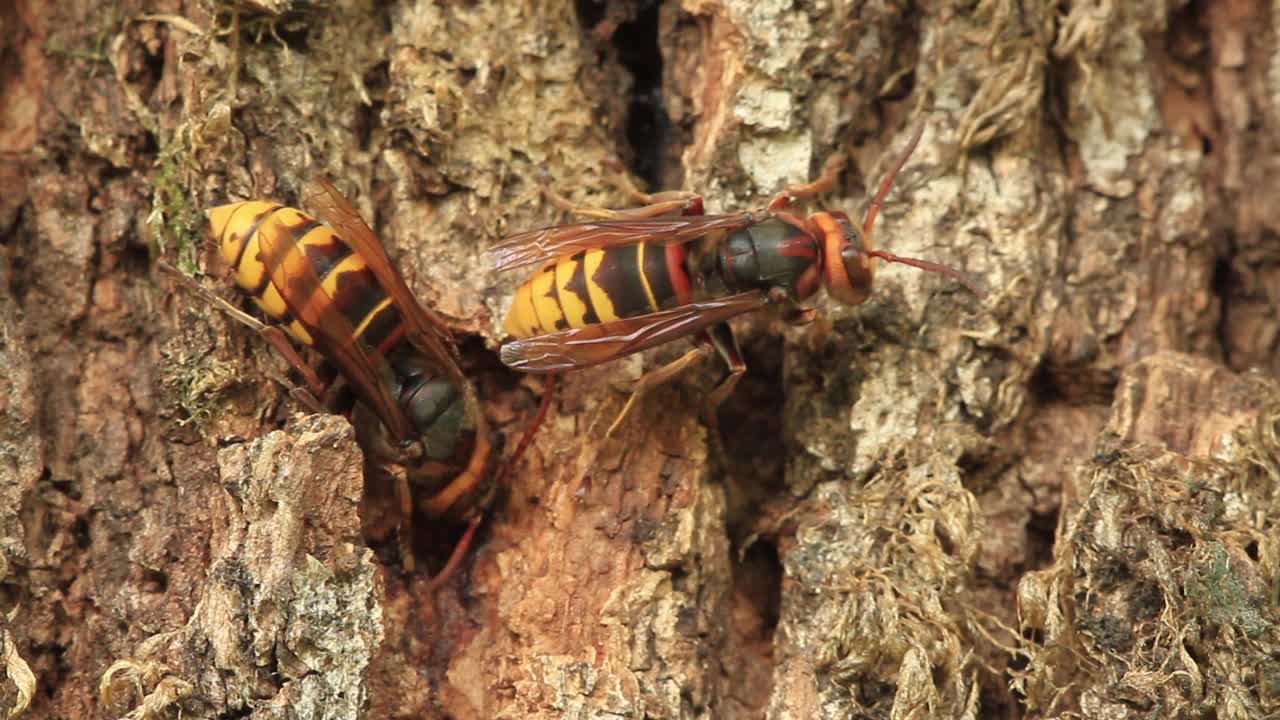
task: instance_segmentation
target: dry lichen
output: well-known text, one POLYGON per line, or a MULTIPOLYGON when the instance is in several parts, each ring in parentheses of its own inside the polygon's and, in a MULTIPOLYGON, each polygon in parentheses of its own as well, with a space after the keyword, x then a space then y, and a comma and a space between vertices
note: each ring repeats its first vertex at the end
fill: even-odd
POLYGON ((1085 717, 1098 713, 1124 718, 1144 708, 1162 707, 1173 717, 1198 715, 1202 707, 1216 707, 1229 716, 1257 717, 1277 711, 1275 655, 1280 648, 1279 616, 1269 590, 1275 584, 1273 513, 1233 513, 1228 509, 1237 502, 1260 508, 1275 505, 1276 422, 1280 419, 1280 389, 1269 383, 1222 374, 1210 363, 1161 354, 1130 370, 1118 395, 1113 423, 1140 430, 1147 444, 1118 444, 1115 432, 1102 436, 1096 457, 1074 475, 1079 501, 1060 526, 1053 565, 1024 577, 1018 595, 1023 638, 1019 652, 1027 659, 1026 668, 1015 673, 1015 687, 1031 710, 1055 715, 1076 707, 1085 717), (1160 405, 1159 397, 1193 402, 1201 391, 1206 398, 1251 398, 1229 403, 1233 412, 1200 427, 1234 450, 1210 460, 1202 443, 1175 430, 1178 418, 1191 406, 1205 419, 1214 417, 1214 406, 1160 405), (1129 396, 1157 399, 1136 414, 1123 411, 1129 396))
POLYGON ((7 629, 0 627, 0 653, 3 657, 6 676, 16 689, 16 696, 12 705, 8 710, 6 717, 11 720, 24 714, 31 702, 36 690, 36 678, 29 665, 19 653, 11 635, 7 629))
POLYGON ((346 419, 330 416, 306 416, 284 432, 274 432, 248 445, 233 445, 219 453, 221 481, 226 492, 213 516, 218 530, 206 584, 194 613, 182 628, 153 636, 140 644, 134 656, 114 663, 100 681, 100 700, 109 707, 134 706, 128 717, 156 717, 177 707, 197 715, 212 706, 248 710, 258 704, 262 677, 272 678, 274 710, 282 717, 362 717, 367 703, 367 668, 382 639, 381 586, 371 551, 353 545, 361 530, 356 512, 363 484, 361 457, 346 419))

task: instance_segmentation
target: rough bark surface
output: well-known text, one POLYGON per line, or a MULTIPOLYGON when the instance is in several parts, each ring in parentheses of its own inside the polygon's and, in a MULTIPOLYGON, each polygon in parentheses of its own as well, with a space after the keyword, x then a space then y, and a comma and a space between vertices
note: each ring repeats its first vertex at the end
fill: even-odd
POLYGON ((1280 205, 1274 201, 1280 147, 1279 6, 1245 2, 611 0, 439 3, 426 0, 15 0, 0 4, 0 589, 0 714, 11 717, 890 718, 960 717, 1253 718, 1280 714, 1280 205), (564 220, 541 196, 544 183, 581 203, 625 206, 621 176, 702 192, 711 211, 758 207, 785 183, 807 180, 836 151, 853 162, 823 206, 857 212, 918 124, 928 129, 882 213, 876 244, 964 269, 990 291, 979 300, 943 277, 882 263, 872 300, 853 309, 822 299, 817 322, 795 329, 764 313, 736 324, 751 370, 721 414, 723 443, 710 439, 697 411, 720 370, 708 364, 648 396, 612 439, 603 439, 631 381, 677 346, 566 377, 547 424, 495 503, 462 572, 427 592, 457 530, 423 529, 411 572, 398 553, 392 493, 369 472, 346 419, 307 415, 273 379, 285 367, 259 339, 155 270, 157 259, 209 273, 201 282, 232 299, 202 230, 204 208, 250 196, 296 203, 303 182, 327 174, 355 200, 423 301, 450 318, 495 428, 513 446, 544 386, 499 366, 496 326, 519 278, 489 271, 482 250, 504 233, 564 220))

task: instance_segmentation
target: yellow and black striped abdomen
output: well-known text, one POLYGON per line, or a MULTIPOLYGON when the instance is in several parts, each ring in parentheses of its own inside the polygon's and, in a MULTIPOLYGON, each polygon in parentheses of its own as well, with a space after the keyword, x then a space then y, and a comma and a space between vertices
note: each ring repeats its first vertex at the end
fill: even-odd
POLYGON ((673 306, 687 291, 689 284, 687 271, 684 267, 685 248, 678 245, 664 246, 641 242, 635 244, 585 251, 557 259, 536 273, 520 287, 504 323, 504 331, 518 340, 557 331, 646 314, 673 306))
POLYGON ((310 316, 333 312, 340 312, 355 331, 354 335, 385 355, 398 337, 401 324, 400 313, 363 258, 353 251, 351 246, 328 227, 300 210, 262 201, 247 201, 214 208, 208 213, 213 234, 218 241, 222 255, 231 266, 237 285, 257 303, 267 315, 301 343, 312 346, 315 342, 309 330, 290 313, 289 306, 306 307, 310 316), (306 263, 321 281, 320 288, 309 298, 290 297, 287 304, 283 294, 291 291, 272 282, 268 262, 278 263, 287 278, 304 272, 297 264, 306 263), (263 237, 271 238, 276 258, 267 258, 260 245, 263 237))

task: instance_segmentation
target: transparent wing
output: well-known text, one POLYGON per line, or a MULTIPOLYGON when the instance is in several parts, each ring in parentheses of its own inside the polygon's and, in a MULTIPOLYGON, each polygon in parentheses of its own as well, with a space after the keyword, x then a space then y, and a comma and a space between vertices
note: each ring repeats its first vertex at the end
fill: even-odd
POLYGON ((390 392, 392 372, 381 355, 367 353, 365 345, 355 338, 355 329, 325 293, 312 265, 296 247, 296 241, 291 237, 280 237, 279 233, 259 231, 258 240, 262 260, 291 314, 311 334, 316 349, 332 362, 359 397, 373 410, 397 441, 405 439, 410 433, 410 423, 390 392))
POLYGON ((645 315, 556 332, 510 342, 501 347, 500 356, 503 363, 516 370, 533 373, 548 373, 577 369, 609 361, 690 335, 738 315, 758 309, 769 303, 764 292, 753 291, 713 300, 703 301, 645 315))
POLYGON ((328 180, 318 179, 309 186, 306 202, 310 207, 363 257, 380 284, 390 295, 406 322, 409 339, 435 363, 444 375, 458 382, 466 382, 458 364, 458 354, 450 330, 437 315, 420 304, 392 263, 380 241, 346 197, 328 180))
POLYGON ((607 220, 555 226, 516 234, 504 239, 488 249, 489 258, 498 270, 508 270, 529 265, 539 264, 584 250, 600 249, 646 241, 660 244, 683 243, 717 231, 734 231, 758 222, 762 217, 757 213, 742 212, 722 215, 703 215, 622 220, 607 220))

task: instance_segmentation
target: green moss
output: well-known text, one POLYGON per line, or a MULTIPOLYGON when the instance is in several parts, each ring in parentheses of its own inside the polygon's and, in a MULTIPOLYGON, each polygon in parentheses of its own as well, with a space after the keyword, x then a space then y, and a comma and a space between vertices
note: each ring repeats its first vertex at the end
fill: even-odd
POLYGON ((1200 604, 1206 611, 1208 617, 1215 622, 1236 627, 1251 638, 1257 638, 1270 628, 1270 624, 1256 606, 1245 586, 1234 570, 1225 547, 1215 542, 1210 546, 1208 562, 1193 567, 1184 585, 1184 590, 1189 598, 1200 604))
POLYGON ((185 273, 194 274, 199 272, 198 260, 203 233, 204 217, 191 200, 184 177, 186 151, 185 144, 171 142, 160 152, 157 162, 158 170, 153 181, 152 212, 148 220, 153 229, 153 237, 160 255, 166 257, 185 273))

